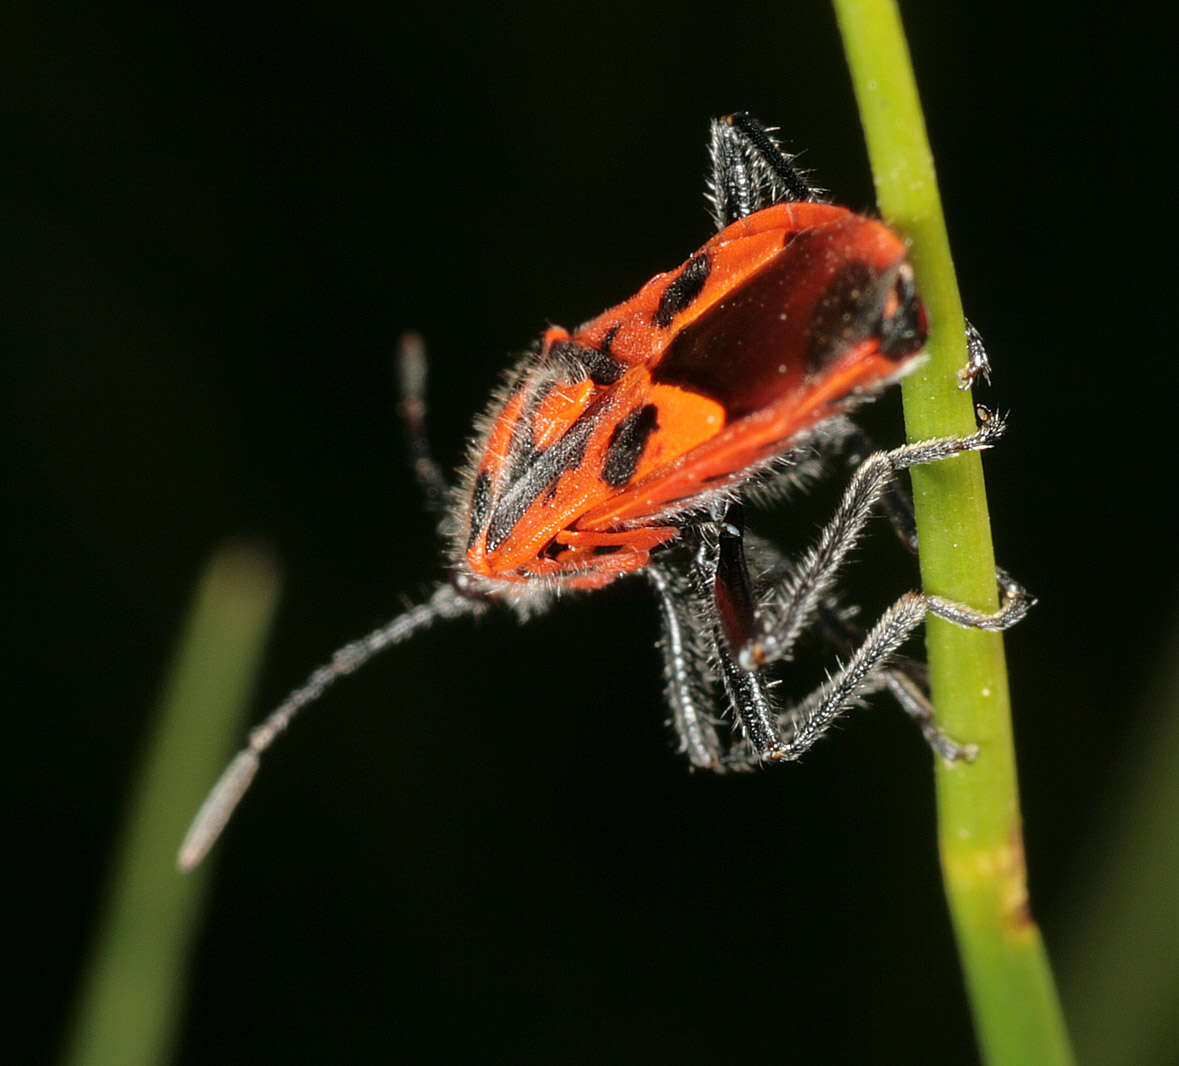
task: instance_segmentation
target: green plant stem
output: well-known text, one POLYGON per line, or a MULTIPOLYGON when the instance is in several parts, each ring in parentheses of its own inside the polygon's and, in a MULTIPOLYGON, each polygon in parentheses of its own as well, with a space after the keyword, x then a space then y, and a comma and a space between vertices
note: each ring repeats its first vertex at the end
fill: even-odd
MULTIPOLYGON (((1028 905, 1006 669, 1001 635, 960 628, 930 617, 926 633, 932 692, 942 726, 957 740, 979 744, 980 754, 974 764, 939 765, 937 772, 939 840, 944 880, 982 1054, 988 1063, 1064 1064, 1073 1061, 1043 943, 1028 905)), ((971 397, 957 388, 957 370, 967 362, 963 315, 929 146, 901 22, 894 0, 834 0, 874 173, 879 206, 886 219, 911 242, 911 256, 931 323, 927 362, 904 382, 903 395, 908 439, 970 434, 976 427, 971 397)), ((924 590, 988 611, 998 608, 993 555, 980 456, 971 453, 912 470, 924 590)))
POLYGON ((239 732, 277 595, 278 577, 273 563, 257 550, 230 546, 213 556, 199 582, 183 635, 180 639, 131 800, 86 973, 82 980, 74 1021, 63 1062, 80 1066, 152 1066, 169 1061, 173 1033, 183 1000, 186 964, 209 868, 185 876, 176 869, 175 851, 191 816, 228 757, 239 732))

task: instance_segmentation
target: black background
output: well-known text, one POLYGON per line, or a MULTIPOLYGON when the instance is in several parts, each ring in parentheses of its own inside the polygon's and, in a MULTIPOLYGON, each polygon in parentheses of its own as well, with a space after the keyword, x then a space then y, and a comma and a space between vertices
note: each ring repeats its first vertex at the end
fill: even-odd
MULTIPOLYGON (((710 233, 701 195, 707 118, 743 107, 775 124, 843 204, 869 209, 873 191, 833 18, 825 4, 515 5, 511 9, 336 4, 172 7, 17 5, 0 47, 4 77, 5 367, 15 539, 10 555, 9 854, 20 858, 10 957, 29 959, 13 1062, 50 1055, 71 996, 130 772, 191 583, 207 553, 229 536, 259 537, 279 554, 288 577, 258 699, 258 715, 336 645, 381 621, 440 575, 438 544, 409 475, 392 409, 390 350, 400 330, 420 329, 433 352, 432 435, 449 466, 506 359, 551 321, 574 326, 681 260, 710 233)), ((800 765, 736 780, 687 773, 665 731, 653 604, 642 582, 624 582, 521 628, 504 616, 433 631, 343 686, 282 743, 222 846, 180 1051, 182 1063, 412 1060, 713 1062, 769 1053, 796 1062, 975 1061, 935 863, 930 756, 904 717, 887 706, 860 714, 800 765)), ((1135 715, 1174 613, 1173 428, 1173 173, 1157 143, 1174 139, 1163 87, 1170 39, 1115 10, 996 3, 957 8, 915 0, 904 5, 966 307, 989 341, 996 381, 980 398, 1012 412, 1009 439, 986 459, 998 554, 1042 599, 1008 642, 1034 905, 1051 949, 1069 937, 1062 915, 1096 860, 1088 844, 1144 725, 1135 715)), ((912 584, 912 565, 878 537, 849 581, 874 603, 912 584)), ((901 439, 895 393, 871 412, 884 439, 901 439)), ((803 539, 822 516, 822 503, 791 527, 803 539)))

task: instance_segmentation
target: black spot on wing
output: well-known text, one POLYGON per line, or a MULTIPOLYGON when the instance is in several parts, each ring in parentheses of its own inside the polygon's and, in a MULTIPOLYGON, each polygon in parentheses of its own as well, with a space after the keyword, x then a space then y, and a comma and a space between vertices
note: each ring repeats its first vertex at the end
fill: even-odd
POLYGON ((864 261, 851 260, 839 268, 816 305, 805 339, 805 365, 807 376, 813 377, 823 372, 853 345, 867 338, 880 319, 882 310, 878 305, 878 274, 864 261))
POLYGON ((668 285, 663 292, 653 318, 654 324, 662 328, 670 325, 675 315, 689 307, 699 294, 708 278, 711 270, 711 262, 707 254, 700 254, 690 260, 677 276, 668 285))
POLYGON ((487 471, 481 471, 475 481, 472 496, 469 535, 467 546, 468 550, 474 545, 486 522, 490 503, 490 478, 487 471))
POLYGON ((609 342, 617 331, 616 327, 607 336, 604 343, 605 350, 584 347, 571 341, 559 341, 553 344, 549 351, 549 358, 565 360, 572 366, 580 366, 596 385, 611 385, 617 382, 626 371, 627 366, 610 355, 608 349, 609 342))
POLYGON ((576 422, 561 439, 542 452, 533 454, 532 461, 512 481, 496 502, 487 533, 487 551, 493 551, 505 541, 523 516, 535 502, 553 486, 562 473, 579 465, 584 457, 589 438, 594 428, 593 419, 583 417, 576 422))
POLYGON ((802 342, 806 323, 803 315, 785 314, 810 264, 786 255, 767 262, 722 298, 675 332, 651 374, 654 385, 672 385, 713 399, 722 406, 729 421, 761 409, 781 395, 783 386, 796 379, 792 367, 801 360, 797 353, 802 342))
POLYGON ((609 485, 616 488, 626 484, 633 476, 649 438, 658 427, 656 405, 648 404, 632 410, 619 422, 612 433, 608 443, 602 470, 602 478, 609 485))

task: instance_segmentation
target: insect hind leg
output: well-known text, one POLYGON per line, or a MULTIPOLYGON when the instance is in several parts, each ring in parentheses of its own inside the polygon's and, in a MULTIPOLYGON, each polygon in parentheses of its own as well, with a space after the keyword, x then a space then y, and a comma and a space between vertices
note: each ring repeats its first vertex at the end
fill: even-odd
POLYGON ((1032 603, 1020 586, 1001 574, 1000 585, 1003 595, 998 612, 982 612, 913 591, 903 594, 883 615, 843 666, 823 684, 783 715, 783 742, 766 754, 771 760, 796 760, 826 732, 837 718, 869 692, 887 686, 899 697, 903 707, 917 719, 930 745, 947 760, 974 759, 978 749, 972 745, 959 745, 941 732, 933 718, 933 710, 918 689, 899 685, 906 675, 887 671, 891 658, 924 620, 928 612, 958 624, 985 629, 1006 629, 1021 619, 1032 603))
MULTIPOLYGON (((746 671, 788 657, 800 634, 815 616, 846 558, 857 543, 872 512, 900 471, 913 466, 945 460, 963 452, 990 448, 1005 430, 1002 420, 990 414, 975 433, 962 437, 936 438, 869 455, 856 470, 833 516, 780 590, 777 605, 767 613, 763 630, 740 649, 739 660, 746 671)), ((934 597, 928 598, 928 609, 938 616, 967 627, 998 629, 1013 625, 1025 614, 1035 600, 1006 574, 997 575, 1006 606, 996 617, 934 597)))
MULTIPOLYGON (((888 693, 917 724, 930 747, 946 761, 971 760, 977 753, 977 746, 959 743, 941 730, 936 721, 936 712, 927 694, 928 683, 926 666, 921 662, 898 656, 889 656, 888 660, 864 680, 861 695, 879 691, 888 693)), ((823 646, 832 650, 846 663, 866 641, 867 633, 834 598, 827 597, 817 607, 813 629, 809 630, 823 646)), ((794 572, 790 562, 773 543, 753 534, 747 534, 746 543, 756 562, 762 586, 770 589, 789 584, 794 572)), ((783 716, 783 729, 794 729, 788 714, 783 716)), ((898 533, 908 546, 902 528, 898 528, 898 533)))
POLYGON ((900 470, 991 446, 1003 432, 1002 421, 989 416, 975 433, 961 438, 937 438, 870 455, 860 464, 833 517, 797 567, 790 567, 776 550, 766 547, 762 554, 771 562, 779 601, 772 610, 759 607, 750 587, 739 507, 731 506, 717 521, 717 560, 713 569, 717 620, 717 653, 727 689, 756 757, 778 761, 799 758, 830 726, 838 716, 870 692, 886 687, 920 726, 929 744, 946 759, 972 758, 976 751, 947 737, 936 724, 933 709, 912 673, 894 661, 897 652, 929 612, 962 627, 1001 631, 1019 621, 1035 601, 1001 569, 997 574, 1002 603, 996 612, 981 611, 934 595, 908 592, 889 608, 857 647, 851 631, 838 629, 839 617, 833 606, 829 591, 840 568, 862 532, 874 506, 886 499, 899 514, 893 516, 901 539, 915 548, 906 517, 911 508, 905 494, 888 495, 900 470), (778 715, 772 728, 766 724, 773 715, 762 670, 772 662, 788 659, 800 636, 816 622, 835 634, 847 657, 834 676, 793 707, 778 715))
MULTIPOLYGON (((874 678, 866 678, 862 692, 866 695, 872 690, 887 691, 901 708, 915 721, 928 745, 947 762, 972 761, 978 753, 977 745, 959 743, 943 731, 937 723, 936 712, 926 692, 925 676, 927 672, 922 663, 890 656, 888 663, 877 670, 874 678)), ((866 642, 866 634, 831 602, 820 607, 817 621, 825 643, 836 649, 845 662, 866 642)))
POLYGON ((739 112, 713 121, 711 125, 708 194, 714 220, 719 229, 764 208, 780 202, 820 201, 824 198, 822 190, 810 184, 805 174, 794 165, 794 157, 784 151, 768 129, 746 112, 739 112))

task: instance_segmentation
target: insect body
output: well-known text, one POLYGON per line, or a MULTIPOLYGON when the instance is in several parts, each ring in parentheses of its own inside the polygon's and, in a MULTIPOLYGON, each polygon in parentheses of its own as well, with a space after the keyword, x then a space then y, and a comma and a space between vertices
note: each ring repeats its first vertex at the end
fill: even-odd
POLYGON ((549 578, 577 587, 594 587, 648 564, 651 551, 680 534, 677 516, 742 480, 861 394, 895 378, 918 353, 925 339, 925 323, 903 242, 884 225, 830 204, 780 203, 729 224, 680 267, 653 279, 635 297, 570 333, 551 328, 523 366, 503 406, 493 416, 471 488, 463 565, 491 583, 549 578))
MULTIPOLYGON (((835 515, 801 559, 788 562, 773 545, 745 531, 744 502, 751 490, 790 486, 818 472, 825 454, 868 451, 845 412, 912 368, 925 341, 926 320, 902 239, 880 222, 825 202, 763 126, 742 113, 712 123, 710 199, 718 232, 680 266, 651 280, 634 296, 575 330, 551 328, 514 370, 482 420, 478 439, 445 514, 452 545, 450 581, 387 626, 342 649, 255 730, 199 813, 180 853, 181 866, 194 866, 212 843, 256 772, 260 753, 326 685, 435 620, 476 613, 499 601, 524 616, 544 607, 561 589, 594 589, 634 572, 647 575, 660 603, 668 698, 682 749, 695 766, 719 771, 796 758, 865 693, 886 687, 919 722, 932 747, 948 759, 973 755, 940 732, 913 670, 894 659, 899 647, 930 611, 959 625, 998 629, 1017 622, 1031 603, 1021 588, 1000 572, 1003 606, 993 615, 913 591, 902 596, 866 634, 856 631, 830 594, 834 578, 874 507, 881 502, 914 549, 911 508, 896 478, 900 470, 992 445, 1003 425, 990 416, 972 436, 925 441, 870 455, 856 469, 835 515), (768 666, 788 658, 801 633, 813 629, 843 653, 843 665, 795 707, 777 708, 769 695, 768 666), (722 719, 714 708, 726 700, 733 714, 722 719)), ((444 478, 430 456, 424 433, 424 355, 412 340, 402 351, 404 416, 416 469, 430 499, 445 499, 444 478)), ((987 366, 974 337, 971 363, 987 366)))

